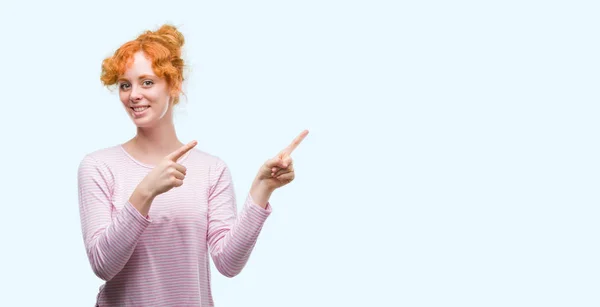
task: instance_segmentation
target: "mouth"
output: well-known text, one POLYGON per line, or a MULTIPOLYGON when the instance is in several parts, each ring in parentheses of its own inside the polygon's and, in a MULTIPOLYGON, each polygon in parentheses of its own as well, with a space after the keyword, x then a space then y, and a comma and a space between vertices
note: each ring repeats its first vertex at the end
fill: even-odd
POLYGON ((147 110, 151 107, 149 106, 137 106, 135 107, 131 107, 130 110, 131 108, 133 112, 132 113, 133 117, 137 119, 137 118, 141 118, 145 116, 147 112, 147 110))
POLYGON ((131 109, 135 112, 142 112, 149 108, 151 106, 138 106, 136 107, 131 107, 131 109))

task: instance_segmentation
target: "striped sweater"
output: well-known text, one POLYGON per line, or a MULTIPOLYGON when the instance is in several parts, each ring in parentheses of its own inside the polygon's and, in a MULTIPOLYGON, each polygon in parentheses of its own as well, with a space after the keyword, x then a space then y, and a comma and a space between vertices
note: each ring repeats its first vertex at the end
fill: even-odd
POLYGON ((105 281, 99 290, 96 306, 214 306, 210 283, 211 276, 209 257, 221 274, 230 277, 237 275, 246 264, 265 221, 271 212, 271 204, 264 208, 256 204, 248 193, 240 213, 237 209, 233 183, 228 166, 219 158, 195 148, 186 153, 178 162, 188 168, 184 184, 156 197, 147 216, 142 216, 128 200, 135 188, 152 167, 138 161, 128 154, 120 144, 95 151, 84 156, 78 168, 79 209, 84 243, 92 270, 100 278, 105 281))

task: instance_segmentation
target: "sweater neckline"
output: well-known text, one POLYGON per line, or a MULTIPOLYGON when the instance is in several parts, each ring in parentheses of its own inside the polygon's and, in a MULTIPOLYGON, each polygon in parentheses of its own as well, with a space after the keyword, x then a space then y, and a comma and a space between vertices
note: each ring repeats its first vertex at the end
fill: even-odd
MULTIPOLYGON (((132 161, 137 164, 146 168, 150 168, 151 169, 156 167, 156 165, 155 165, 144 163, 140 161, 135 158, 124 148, 123 144, 119 144, 118 146, 125 155, 132 161)), ((185 161, 192 151, 190 150, 181 157, 177 162, 177 163, 181 163, 185 161)))

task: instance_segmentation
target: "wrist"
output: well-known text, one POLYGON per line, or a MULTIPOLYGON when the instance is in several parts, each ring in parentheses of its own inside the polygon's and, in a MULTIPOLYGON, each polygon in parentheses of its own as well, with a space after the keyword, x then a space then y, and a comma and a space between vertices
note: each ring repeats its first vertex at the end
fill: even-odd
POLYGON ((145 198, 151 198, 151 199, 155 198, 158 194, 143 181, 136 187, 136 188, 134 192, 136 192, 141 196, 145 198))
POLYGON ((261 180, 255 180, 250 191, 250 194, 254 202, 261 207, 265 208, 271 196, 275 189, 270 187, 261 180))
POLYGON ((142 215, 146 216, 148 213, 151 205, 153 201, 156 196, 152 191, 143 185, 139 185, 133 192, 130 197, 129 201, 142 215))
POLYGON ((259 191, 261 191, 261 193, 270 194, 272 194, 275 190, 276 188, 268 184, 267 180, 264 180, 257 178, 256 177, 252 185, 252 189, 259 191))

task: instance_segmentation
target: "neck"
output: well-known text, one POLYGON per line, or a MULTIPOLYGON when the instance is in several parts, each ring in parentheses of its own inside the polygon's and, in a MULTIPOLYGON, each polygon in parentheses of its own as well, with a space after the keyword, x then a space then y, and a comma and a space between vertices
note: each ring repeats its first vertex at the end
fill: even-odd
POLYGON ((137 150, 148 155, 162 157, 167 155, 184 145, 178 140, 172 118, 169 116, 165 116, 161 122, 161 123, 153 127, 143 128, 138 127, 136 136, 131 141, 132 145, 134 145, 137 150))

